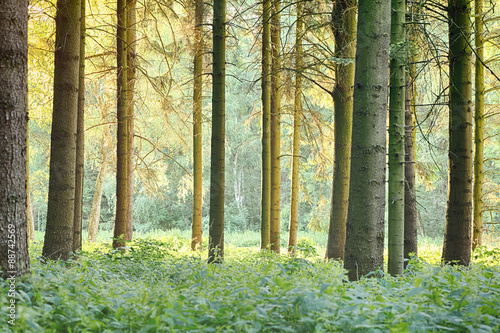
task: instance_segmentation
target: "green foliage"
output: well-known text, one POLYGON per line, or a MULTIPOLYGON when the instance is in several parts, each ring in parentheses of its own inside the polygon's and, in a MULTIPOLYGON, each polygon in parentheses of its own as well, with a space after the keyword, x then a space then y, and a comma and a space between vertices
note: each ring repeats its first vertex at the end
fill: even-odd
MULTIPOLYGON (((31 243, 33 273, 30 278, 17 281, 16 324, 13 328, 14 332, 320 332, 458 332, 494 332, 500 330, 500 274, 498 250, 482 249, 476 252, 477 261, 468 269, 429 264, 422 260, 412 260, 404 275, 397 277, 365 278, 353 284, 346 280, 345 273, 338 263, 326 263, 318 257, 290 258, 252 248, 229 245, 226 250, 225 263, 218 265, 206 265, 205 253, 190 252, 190 239, 172 235, 140 238, 128 244, 129 248, 126 252, 110 250, 110 242, 91 244, 86 243, 78 261, 40 263, 41 242, 31 243)), ((7 281, 0 281, 0 297, 4 305, 9 287, 7 281)), ((304 237, 298 243, 310 252, 316 243, 304 237)), ((4 319, 0 324, 0 332, 12 329, 4 319)))

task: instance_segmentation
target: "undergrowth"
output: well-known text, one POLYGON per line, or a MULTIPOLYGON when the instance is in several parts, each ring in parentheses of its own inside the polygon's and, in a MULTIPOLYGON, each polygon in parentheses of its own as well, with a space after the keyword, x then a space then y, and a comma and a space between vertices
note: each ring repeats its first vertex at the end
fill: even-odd
MULTIPOLYGON (((30 249, 32 257, 32 277, 16 282, 17 302, 15 327, 10 326, 5 319, 0 322, 0 331, 29 332, 450 332, 498 332, 500 328, 500 250, 483 248, 475 252, 473 265, 468 268, 441 266, 432 263, 440 254, 431 255, 425 251, 427 258, 411 261, 404 275, 396 277, 365 278, 355 283, 348 282, 340 263, 324 263, 322 255, 311 240, 302 239, 298 247, 298 257, 292 258, 261 252, 255 247, 237 247, 228 243, 224 264, 207 265, 205 252, 191 252, 189 239, 177 236, 157 236, 138 239, 130 243, 126 252, 110 250, 109 241, 84 245, 84 250, 76 261, 41 263, 39 259, 42 245, 40 241, 33 242, 30 249)), ((2 304, 6 304, 9 286, 6 281, 0 281, 2 304)))

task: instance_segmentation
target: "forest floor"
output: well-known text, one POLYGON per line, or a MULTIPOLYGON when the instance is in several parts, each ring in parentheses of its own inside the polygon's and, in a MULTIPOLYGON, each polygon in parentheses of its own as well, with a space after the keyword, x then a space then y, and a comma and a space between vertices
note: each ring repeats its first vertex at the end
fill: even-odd
MULTIPOLYGON (((126 252, 110 251, 110 239, 93 244, 84 242, 84 248, 77 261, 40 263, 42 240, 32 242, 30 248, 32 271, 31 277, 16 281, 16 318, 14 327, 9 324, 7 307, 1 307, 4 314, 0 323, 0 332, 292 332, 500 332, 500 248, 484 247, 474 253, 473 264, 468 268, 439 266, 439 246, 430 243, 421 245, 419 259, 412 260, 402 276, 392 277, 380 272, 354 283, 347 281, 345 272, 340 263, 325 263, 323 259, 324 247, 311 238, 301 238, 298 247, 298 256, 294 258, 261 252, 257 246, 241 246, 247 236, 227 245, 224 264, 206 265, 206 252, 190 252, 190 238, 170 234, 138 235, 126 252)), ((10 284, 0 279, 1 303, 6 305, 10 284)))

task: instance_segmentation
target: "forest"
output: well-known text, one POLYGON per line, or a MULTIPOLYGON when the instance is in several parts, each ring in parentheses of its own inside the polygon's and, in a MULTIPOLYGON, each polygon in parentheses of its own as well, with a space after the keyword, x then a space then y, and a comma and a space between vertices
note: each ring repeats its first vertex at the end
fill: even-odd
POLYGON ((0 0, 0 297, 2 301, 0 332, 494 332, 500 331, 500 129, 500 21, 496 1, 436 0, 230 0, 0 0))

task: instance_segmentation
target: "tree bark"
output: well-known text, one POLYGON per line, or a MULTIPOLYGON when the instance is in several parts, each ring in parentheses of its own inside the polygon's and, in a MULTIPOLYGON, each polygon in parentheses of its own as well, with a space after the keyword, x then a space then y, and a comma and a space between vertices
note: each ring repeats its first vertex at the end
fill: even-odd
POLYGON ((33 213, 33 206, 32 208, 30 189, 31 189, 30 182, 30 158, 29 139, 30 135, 29 124, 29 119, 27 120, 26 143, 26 209, 27 227, 27 231, 28 241, 33 241, 35 238, 35 229, 33 213))
POLYGON ((263 24, 262 47, 262 159, 261 214, 261 249, 269 249, 271 240, 270 238, 271 212, 271 143, 270 127, 271 109, 271 80, 270 76, 271 52, 271 30, 270 26, 271 14, 271 0, 263 0, 263 24))
MULTIPOLYGON (((336 81, 333 93, 334 105, 334 130, 335 136, 334 177, 332 189, 332 196, 329 228, 326 258, 331 259, 344 260, 346 232, 346 224, 348 208, 351 155, 353 104, 354 63, 336 63, 336 81)), ((354 61, 356 50, 356 1, 350 0, 336 0, 333 6, 332 19, 335 41, 335 57, 350 61, 354 61)))
POLYGON ((53 113, 52 123, 49 185, 47 221, 44 245, 42 254, 45 258, 66 260, 72 257, 74 232, 75 186, 77 113, 78 105, 79 75, 80 41, 80 17, 81 11, 80 0, 57 0, 54 82, 53 113))
POLYGON ((271 137, 271 191, 270 234, 271 250, 280 254, 280 222, 281 182, 280 147, 281 145, 281 128, 280 124, 281 116, 281 82, 280 78, 281 68, 280 47, 281 49, 280 34, 281 25, 280 22, 280 15, 281 5, 280 0, 274 0, 272 7, 271 32, 271 56, 272 60, 271 71, 271 117, 270 121, 271 137))
POLYGON ((406 4, 404 0, 392 0, 391 23, 391 50, 390 73, 389 138, 388 164, 389 168, 388 191, 388 212, 389 216, 388 251, 388 272, 392 275, 399 275, 403 273, 404 265, 404 204, 405 182, 405 87, 405 81, 407 56, 405 18, 406 4))
POLYGON ((226 11, 226 0, 214 0, 213 37, 213 70, 212 123, 211 152, 211 170, 210 191, 209 246, 208 263, 221 262, 224 257, 224 201, 225 179, 225 45, 226 33, 225 29, 226 11))
POLYGON ((474 139, 475 145, 474 168, 473 205, 473 231, 472 250, 482 245, 483 221, 483 200, 482 191, 484 179, 484 97, 485 93, 484 72, 484 67, 483 63, 484 59, 484 15, 483 10, 484 0, 475 0, 475 47, 476 51, 475 72, 475 134, 474 139))
POLYGON ((465 0, 449 0, 448 6, 449 28, 450 100, 449 147, 449 187, 445 234, 444 238, 442 258, 443 262, 469 266, 471 257, 472 200, 473 183, 472 156, 472 97, 470 31, 470 2, 465 0))
POLYGON ((295 255, 296 251, 298 231, 298 219, 299 197, 300 184, 299 173, 300 141, 300 131, 302 112, 302 81, 303 59, 303 46, 302 42, 304 30, 303 23, 303 2, 299 1, 296 6, 297 6, 295 54, 295 82, 294 105, 293 141, 292 146, 291 195, 289 232, 288 251, 290 255, 295 255))
POLYGON ((127 78, 128 70, 127 47, 127 0, 117 0, 117 15, 118 19, 117 32, 117 115, 118 121, 117 128, 117 161, 116 184, 116 214, 114 227, 113 248, 125 247, 128 236, 129 203, 130 195, 128 188, 129 186, 129 165, 130 161, 129 138, 129 132, 130 128, 129 123, 130 119, 128 113, 129 109, 128 104, 128 82, 127 78))
POLYGON ((386 152, 387 91, 388 81, 389 43, 390 23, 390 1, 360 0, 359 7, 354 94, 350 189, 347 224, 346 229, 346 242, 344 267, 348 270, 348 276, 350 280, 356 280, 369 273, 383 268, 384 236, 386 152))
POLYGON ((0 83, 0 155, 0 260, 1 276, 5 279, 26 274, 30 269, 30 260, 28 252, 26 208, 26 146, 28 113, 27 98, 28 18, 28 0, 5 0, 0 8, 0 83))
POLYGON ((194 53, 195 53, 193 62, 194 64, 193 103, 193 183, 193 213, 192 232, 191 249, 194 250, 200 249, 202 245, 202 197, 203 191, 202 174, 203 168, 202 145, 202 106, 203 66, 203 52, 204 46, 203 31, 204 4, 203 0, 195 0, 194 44, 195 46, 194 53))

